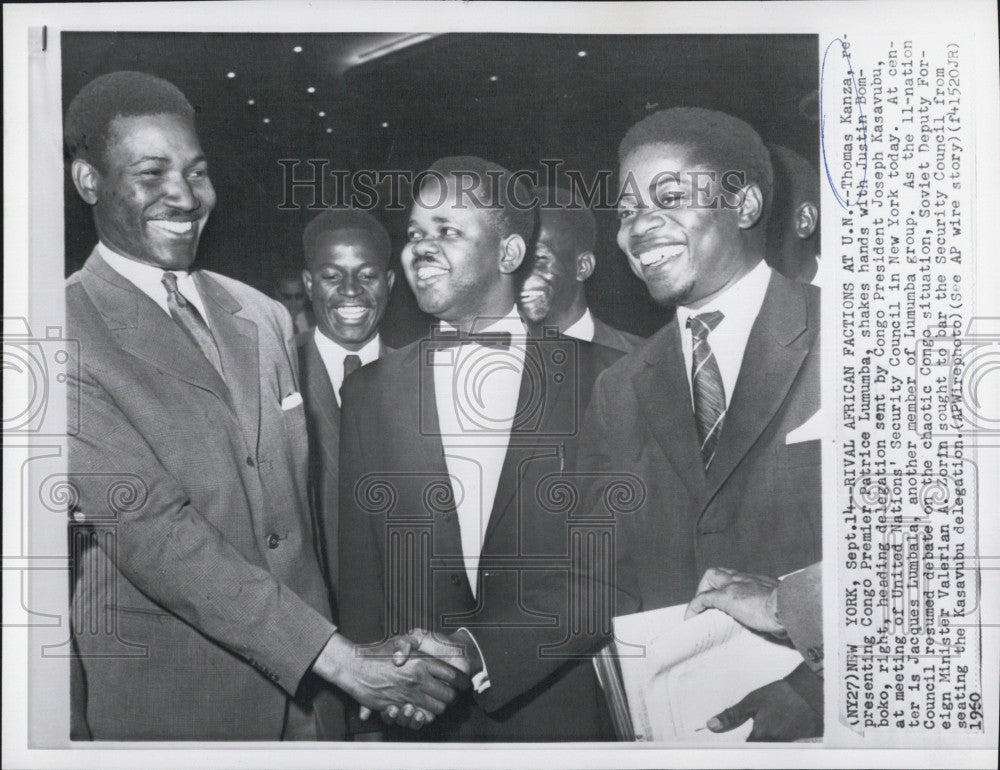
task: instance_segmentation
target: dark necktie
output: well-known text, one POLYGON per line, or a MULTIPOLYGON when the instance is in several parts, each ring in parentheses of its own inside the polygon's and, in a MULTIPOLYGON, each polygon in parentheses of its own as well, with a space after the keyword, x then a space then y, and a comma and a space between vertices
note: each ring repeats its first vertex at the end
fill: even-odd
POLYGON ((687 318, 687 326, 692 332, 692 386, 695 418, 704 466, 707 471, 714 457, 719 436, 721 432, 726 412, 725 391, 717 361, 708 342, 709 334, 725 316, 719 310, 687 318))
POLYGON ((223 377, 223 369, 218 348, 206 322, 191 303, 187 301, 177 288, 177 276, 172 272, 165 271, 161 280, 167 291, 167 302, 171 317, 195 343, 219 374, 223 377))
POLYGON ((344 376, 345 378, 361 367, 362 363, 360 357, 356 354, 347 354, 344 359, 344 376))
POLYGON ((431 340, 431 347, 444 349, 463 344, 472 343, 487 347, 502 349, 510 348, 512 341, 512 334, 508 332, 489 332, 467 333, 452 331, 439 331, 435 332, 431 340))

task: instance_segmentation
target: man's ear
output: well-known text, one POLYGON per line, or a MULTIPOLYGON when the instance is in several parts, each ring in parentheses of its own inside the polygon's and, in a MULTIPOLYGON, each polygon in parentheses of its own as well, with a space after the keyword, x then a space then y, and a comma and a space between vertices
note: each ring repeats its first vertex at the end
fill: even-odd
POLYGON ((100 174, 94 166, 85 160, 79 158, 72 161, 71 168, 71 175, 75 186, 80 196, 86 203, 93 205, 97 202, 100 174))
POLYGON ((763 196, 760 189, 756 183, 751 183, 741 189, 742 197, 737 211, 739 228, 744 229, 750 229, 759 221, 763 213, 763 196))
POLYGON ((395 271, 392 269, 386 269, 386 278, 387 282, 388 290, 391 294, 395 281, 395 271))
POLYGON ((500 272, 504 274, 511 274, 517 271, 525 257, 527 249, 524 239, 519 234, 512 234, 503 239, 501 243, 501 250, 499 266, 500 272))
POLYGON ((800 239, 805 240, 811 237, 815 231, 819 221, 819 212, 817 207, 813 202, 807 201, 801 204, 795 211, 794 220, 796 236, 800 239))
POLYGON ((302 278, 305 292, 310 301, 312 301, 312 278, 311 271, 305 268, 302 272, 302 278))
POLYGON ((577 255, 576 260, 576 273, 575 277, 577 281, 582 283, 589 279, 595 269, 596 263, 595 255, 590 251, 586 251, 577 255))

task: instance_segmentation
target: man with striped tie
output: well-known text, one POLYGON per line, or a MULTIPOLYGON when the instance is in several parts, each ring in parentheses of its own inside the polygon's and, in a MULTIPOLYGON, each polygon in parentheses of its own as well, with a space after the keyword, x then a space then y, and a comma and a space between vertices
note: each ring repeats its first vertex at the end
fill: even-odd
MULTIPOLYGON (((650 115, 629 129, 620 146, 619 246, 658 304, 677 308, 674 320, 599 377, 581 435, 580 470, 592 473, 632 471, 644 481, 646 496, 638 510, 618 518, 617 615, 688 603, 696 593, 702 575, 712 567, 781 577, 821 558, 820 440, 796 441, 798 430, 819 408, 819 289, 786 279, 765 264, 765 226, 772 190, 772 171, 766 147, 752 127, 732 116, 704 109, 672 108, 650 115)), ((822 683, 804 664, 758 705, 758 721, 771 727, 754 733, 757 740, 788 740, 805 737, 794 725, 808 724, 807 734, 822 730, 822 683), (811 709, 817 719, 796 721, 780 717, 802 709, 811 709)))

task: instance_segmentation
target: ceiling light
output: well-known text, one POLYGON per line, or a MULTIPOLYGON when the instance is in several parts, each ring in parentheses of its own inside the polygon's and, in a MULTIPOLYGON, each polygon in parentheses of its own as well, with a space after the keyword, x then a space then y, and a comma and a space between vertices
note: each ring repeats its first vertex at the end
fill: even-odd
POLYGON ((488 79, 492 82, 497 82, 498 80, 498 76, 496 75, 491 75, 488 79))
POLYGON ((316 90, 315 87, 309 86, 311 87, 307 87, 307 93, 313 94, 316 90))
POLYGON ((320 116, 321 118, 326 116, 326 112, 324 111, 319 111, 318 114, 319 118, 320 116))
POLYGON ((383 128, 387 128, 389 127, 389 123, 384 121, 381 123, 381 127, 383 128))
POLYGON ((271 121, 269 120, 271 119, 266 117, 261 121, 265 124, 269 124, 271 121))
POLYGON ((587 56, 587 52, 585 50, 581 50, 577 52, 578 57, 582 58, 587 56))
POLYGON ((247 104, 250 105, 254 105, 255 103, 255 99, 251 99, 248 99, 247 104))
POLYGON ((326 133, 331 134, 333 133, 333 129, 332 127, 328 127, 327 129, 326 127, 326 133))
POLYGON ((293 46, 293 52, 297 53, 301 53, 303 50, 302 46, 293 46))
POLYGON ((236 73, 231 71, 227 73, 227 78, 232 79, 236 77, 236 73))

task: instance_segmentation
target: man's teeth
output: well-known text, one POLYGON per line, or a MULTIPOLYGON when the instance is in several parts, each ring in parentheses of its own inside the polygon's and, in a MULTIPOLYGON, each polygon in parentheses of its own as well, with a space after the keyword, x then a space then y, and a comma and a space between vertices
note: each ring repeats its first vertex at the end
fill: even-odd
POLYGON ((684 251, 684 247, 681 243, 660 249, 650 250, 639 255, 639 260, 643 266, 649 266, 654 265, 662 261, 675 258, 681 255, 684 251))
POLYGON ((363 306, 343 306, 335 309, 336 313, 345 320, 352 321, 358 320, 367 313, 368 308, 363 306))
POLYGON ((448 272, 446 269, 434 266, 423 266, 417 269, 416 274, 418 280, 426 280, 446 274, 448 272))
POLYGON ((523 301, 531 301, 539 299, 543 297, 544 293, 542 290, 527 290, 522 292, 520 296, 523 301))
POLYGON ((193 228, 195 223, 191 221, 154 220, 153 220, 149 222, 153 226, 174 234, 184 234, 190 232, 193 228))

